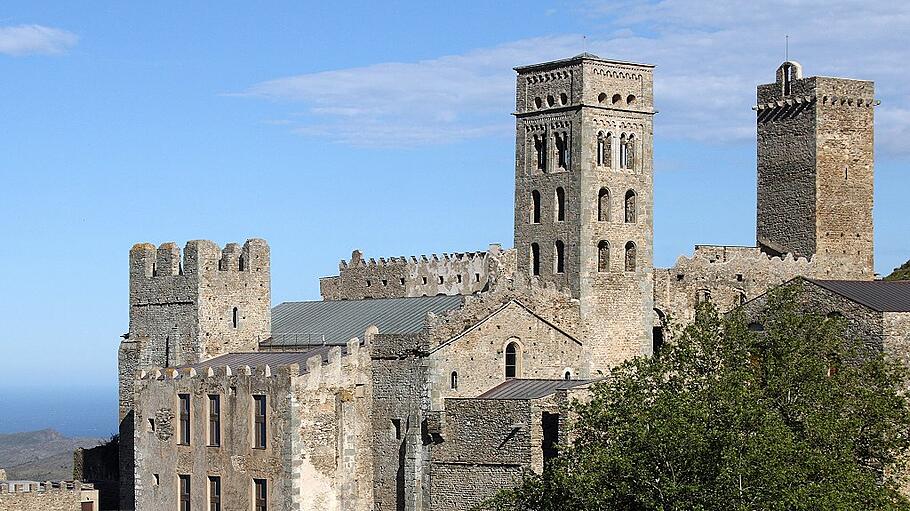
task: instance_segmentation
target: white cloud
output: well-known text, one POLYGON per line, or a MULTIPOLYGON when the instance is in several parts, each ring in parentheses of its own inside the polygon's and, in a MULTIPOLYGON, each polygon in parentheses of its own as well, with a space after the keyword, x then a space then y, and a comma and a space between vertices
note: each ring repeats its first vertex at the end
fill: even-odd
MULTIPOLYGON (((589 24, 601 24, 602 33, 589 35, 586 49, 603 57, 655 63, 655 100, 660 113, 656 119, 657 135, 670 139, 718 142, 741 142, 754 138, 755 85, 772 81, 776 67, 784 60, 784 36, 790 35, 790 57, 802 62, 807 75, 835 75, 875 80, 882 106, 878 109, 877 128, 880 147, 890 154, 910 154, 910 119, 910 95, 903 86, 910 81, 910 52, 902 37, 910 23, 910 3, 876 4, 861 0, 752 1, 647 0, 591 1, 572 13, 589 24)), ((410 63, 383 63, 362 67, 298 75, 259 83, 249 88, 244 95, 305 104, 304 112, 291 123, 299 132, 357 145, 391 145, 437 143, 497 133, 511 133, 515 66, 571 56, 583 50, 581 36, 572 34, 527 39, 457 55, 410 63)))
POLYGON ((27 25, 0 27, 0 53, 15 56, 20 56, 32 54, 60 54, 76 44, 79 36, 65 30, 33 24, 27 25))

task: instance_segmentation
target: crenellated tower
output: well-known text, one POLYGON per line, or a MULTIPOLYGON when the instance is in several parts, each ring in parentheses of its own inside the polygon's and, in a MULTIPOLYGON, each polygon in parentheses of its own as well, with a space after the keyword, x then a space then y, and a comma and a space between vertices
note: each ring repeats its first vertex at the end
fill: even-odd
POLYGON ((134 244, 129 255, 129 330, 121 343, 118 355, 119 383, 121 510, 133 509, 133 441, 134 427, 132 419, 134 378, 137 371, 154 367, 171 367, 199 362, 230 352, 258 351, 259 343, 269 337, 271 329, 270 278, 270 255, 268 243, 260 239, 249 239, 242 247, 234 242, 226 245, 223 250, 211 241, 201 240, 189 241, 182 252, 175 243, 165 243, 158 247, 147 243, 134 244))
POLYGON ((653 317, 653 166, 653 66, 603 59, 587 53, 568 59, 517 68, 516 134, 515 241, 518 271, 564 289, 579 300, 584 338, 590 349, 591 371, 603 370, 626 359, 650 351, 653 317))
POLYGON ((812 258, 818 277, 841 279, 874 279, 873 252, 873 226, 874 108, 878 103, 874 98, 874 82, 828 77, 803 77, 801 64, 787 60, 778 69, 775 83, 760 85, 757 91, 757 168, 758 176, 757 241, 762 250, 773 255, 788 253, 812 258))

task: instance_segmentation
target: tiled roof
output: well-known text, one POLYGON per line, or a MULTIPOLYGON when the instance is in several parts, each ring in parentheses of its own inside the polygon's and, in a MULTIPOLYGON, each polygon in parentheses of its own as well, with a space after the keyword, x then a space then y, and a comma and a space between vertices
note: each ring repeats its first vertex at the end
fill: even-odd
POLYGON ((826 280, 806 279, 819 286, 880 312, 910 312, 910 281, 860 281, 838 280, 826 280))
POLYGON ((594 380, 528 379, 510 379, 479 396, 480 399, 535 399, 547 396, 552 394, 559 390, 569 389, 592 382, 594 380))
MULTIPOLYGON (((284 365, 299 364, 301 373, 307 372, 306 360, 317 355, 321 355, 324 362, 328 360, 328 355, 333 346, 322 346, 305 351, 279 352, 243 352, 226 354, 199 363, 182 366, 179 368, 193 368, 198 371, 210 367, 230 366, 233 370, 244 365, 252 368, 265 365, 275 368, 284 365)), ((342 355, 346 350, 342 347, 342 355)))
POLYGON ((464 299, 461 295, 449 296, 329 301, 283 302, 272 309, 272 338, 263 345, 340 345, 355 337, 362 338, 367 327, 374 324, 381 333, 416 333, 423 330, 427 313, 441 314, 461 307, 464 299))

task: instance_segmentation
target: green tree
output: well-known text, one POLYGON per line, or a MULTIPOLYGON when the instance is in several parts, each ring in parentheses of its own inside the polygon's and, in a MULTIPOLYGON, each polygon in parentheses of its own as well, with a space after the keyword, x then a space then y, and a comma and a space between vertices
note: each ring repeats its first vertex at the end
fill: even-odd
POLYGON ((895 269, 891 274, 884 278, 884 280, 910 280, 910 260, 909 260, 901 266, 895 269))
POLYGON ((883 357, 879 348, 846 336, 844 320, 803 313, 798 304, 798 289, 783 288, 771 294, 762 321, 764 331, 749 328, 743 315, 720 316, 709 304, 700 308, 695 322, 676 334, 657 357, 638 358, 616 368, 605 381, 593 385, 591 401, 573 405, 577 416, 571 432, 573 440, 540 476, 528 472, 516 489, 501 492, 482 507, 498 511, 655 510, 907 510, 910 504, 900 492, 903 453, 910 447, 910 409, 901 391, 907 378, 904 367, 883 357))

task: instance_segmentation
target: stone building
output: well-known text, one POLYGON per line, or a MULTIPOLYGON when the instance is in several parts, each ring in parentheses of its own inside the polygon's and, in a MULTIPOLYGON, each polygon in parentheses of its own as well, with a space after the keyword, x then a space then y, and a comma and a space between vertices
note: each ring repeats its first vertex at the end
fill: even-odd
MULTIPOLYGON (((182 251, 174 244, 138 244, 130 251, 130 328, 120 347, 121 509, 394 510, 468 509, 528 470, 540 471, 564 439, 572 399, 584 399, 587 387, 619 362, 658 350, 668 321, 689 322, 699 301, 713 300, 723 311, 760 298, 770 288, 804 275, 832 305, 847 296, 842 278, 873 287, 872 256, 872 82, 831 78, 803 78, 798 63, 784 62, 774 83, 758 87, 758 227, 755 247, 697 245, 693 257, 681 257, 672 268, 653 268, 653 66, 580 55, 569 59, 516 68, 515 248, 414 257, 365 258, 359 250, 340 263, 338 275, 320 278, 321 301, 286 302, 270 308, 269 246, 261 239, 220 248, 208 241, 190 241, 182 251)), ((908 343, 906 312, 873 308, 867 317, 890 347, 908 343)))
POLYGON ((0 511, 98 511, 98 491, 90 484, 70 481, 56 482, 12 481, 1 481, 0 486, 0 511))

